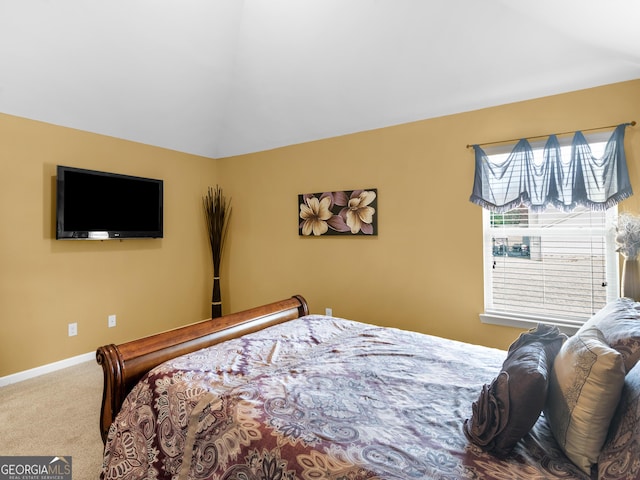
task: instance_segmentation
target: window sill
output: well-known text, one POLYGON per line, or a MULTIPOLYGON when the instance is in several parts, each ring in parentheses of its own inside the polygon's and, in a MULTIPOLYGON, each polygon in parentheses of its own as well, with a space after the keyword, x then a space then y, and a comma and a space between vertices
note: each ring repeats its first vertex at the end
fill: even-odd
POLYGON ((480 315, 480 319, 482 323, 496 325, 505 326, 523 329, 528 329, 535 328, 538 323, 542 323, 557 326, 560 331, 570 336, 576 333, 578 329, 582 326, 582 322, 548 317, 541 317, 518 315, 510 315, 505 313, 491 312, 486 312, 480 315))

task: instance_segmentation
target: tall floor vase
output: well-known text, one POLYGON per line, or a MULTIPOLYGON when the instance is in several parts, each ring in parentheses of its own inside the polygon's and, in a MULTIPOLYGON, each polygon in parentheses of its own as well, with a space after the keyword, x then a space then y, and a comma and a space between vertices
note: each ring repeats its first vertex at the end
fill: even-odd
POLYGON ((213 284, 211 304, 211 318, 217 318, 222 316, 222 306, 220 284, 220 276, 214 276, 214 280, 213 284))
POLYGON ((623 263, 621 282, 621 296, 631 298, 636 301, 640 301, 640 267, 637 259, 625 259, 623 263))

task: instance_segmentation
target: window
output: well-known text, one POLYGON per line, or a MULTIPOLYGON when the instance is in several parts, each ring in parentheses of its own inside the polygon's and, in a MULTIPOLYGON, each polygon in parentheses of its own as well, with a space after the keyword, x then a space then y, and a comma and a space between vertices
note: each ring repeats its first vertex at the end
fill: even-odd
MULTIPOLYGON (((578 207, 568 212, 549 207, 540 212, 521 205, 504 213, 494 213, 483 208, 485 312, 481 317, 484 322, 530 328, 530 322, 541 321, 558 325, 569 331, 578 327, 609 301, 618 296, 618 259, 616 254, 613 227, 617 213, 617 205, 605 210, 591 210, 585 207, 578 207)), ((485 149, 490 162, 500 163, 506 158, 505 147, 485 149)), ((600 157, 607 143, 596 138, 589 139, 593 156, 600 157)), ((542 145, 532 143, 534 158, 542 155, 542 145)), ((570 156, 570 145, 561 145, 562 157, 570 156)))
POLYGON ((609 228, 617 211, 617 206, 604 211, 591 211, 583 207, 567 213, 550 208, 540 213, 535 213, 524 207, 501 214, 484 211, 485 320, 490 320, 487 316, 520 317, 521 321, 550 321, 568 326, 578 326, 616 296, 618 291, 618 281, 617 256, 609 228))

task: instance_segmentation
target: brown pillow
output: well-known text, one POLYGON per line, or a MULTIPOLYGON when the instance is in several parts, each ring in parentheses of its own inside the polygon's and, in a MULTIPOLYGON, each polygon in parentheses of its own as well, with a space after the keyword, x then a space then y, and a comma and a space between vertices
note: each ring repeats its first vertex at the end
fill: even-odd
POLYGON ((630 371, 640 359, 640 303, 628 298, 620 298, 608 303, 580 328, 579 333, 591 327, 597 327, 602 333, 608 345, 622 355, 626 371, 630 371))
POLYGON ((554 359, 567 337, 559 332, 557 327, 539 324, 536 328, 522 334, 510 347, 500 373, 492 383, 484 386, 477 401, 472 404, 472 417, 464 421, 464 431, 468 439, 485 450, 500 456, 506 456, 522 437, 528 433, 536 422, 546 402, 549 376, 554 359))

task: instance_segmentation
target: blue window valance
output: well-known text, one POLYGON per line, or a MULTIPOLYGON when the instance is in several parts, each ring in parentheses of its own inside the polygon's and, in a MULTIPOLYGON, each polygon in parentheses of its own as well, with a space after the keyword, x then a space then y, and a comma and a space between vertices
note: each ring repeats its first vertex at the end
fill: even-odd
POLYGON ((505 212, 523 204, 536 212, 551 206, 569 212, 579 205, 598 210, 609 208, 633 194, 628 172, 624 148, 625 127, 631 123, 626 123, 617 126, 611 134, 601 158, 596 158, 582 132, 575 132, 572 140, 570 158, 562 158, 560 145, 556 135, 550 135, 544 145, 542 161, 534 161, 534 153, 528 139, 520 139, 505 160, 499 163, 493 162, 479 145, 473 145, 475 153, 475 172, 473 189, 470 201, 494 212, 505 212))

